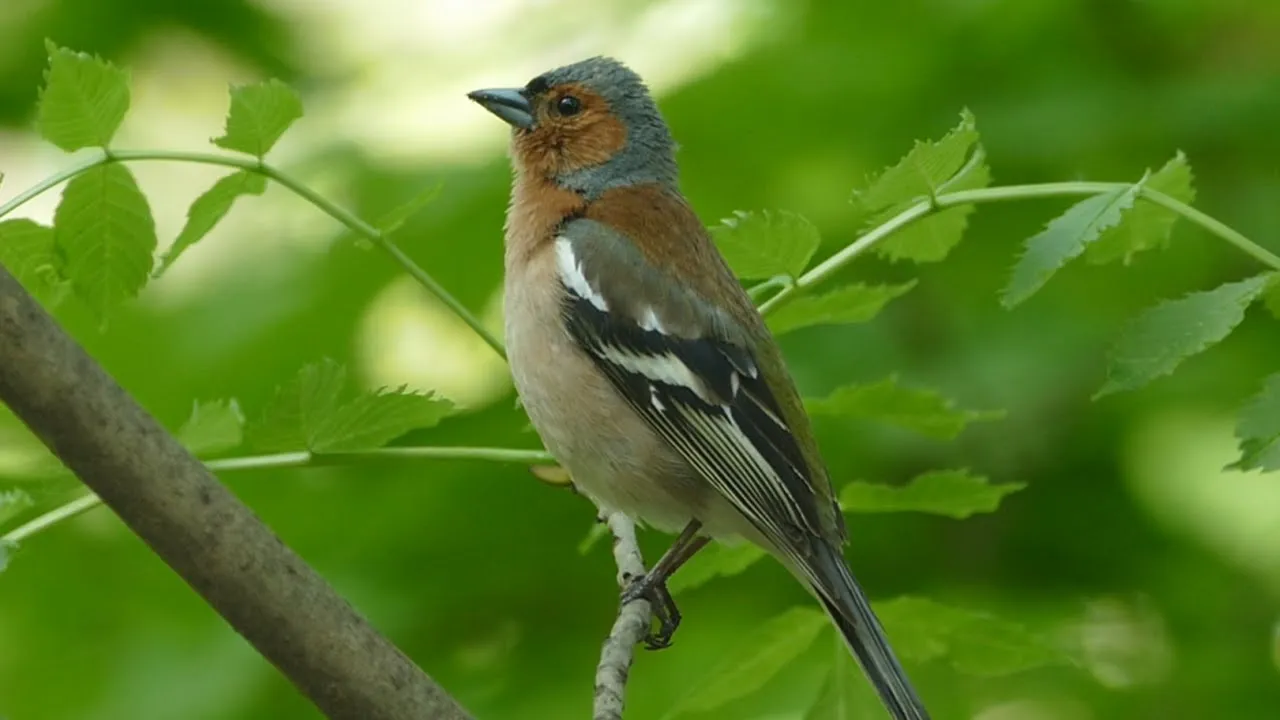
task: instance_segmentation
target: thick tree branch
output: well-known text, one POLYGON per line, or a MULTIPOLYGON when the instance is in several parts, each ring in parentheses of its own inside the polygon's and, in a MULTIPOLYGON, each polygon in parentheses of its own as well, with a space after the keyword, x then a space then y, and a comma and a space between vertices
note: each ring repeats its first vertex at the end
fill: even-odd
MULTIPOLYGON (((625 703, 625 688, 635 649, 650 628, 651 610, 649 601, 639 598, 620 606, 619 613, 610 633, 603 646, 595 680, 593 712, 593 720, 621 720, 625 703)), ((613 537, 613 551, 618 570, 618 583, 621 590, 625 590, 633 580, 645 574, 645 568, 636 537, 634 522, 620 513, 614 513, 605 518, 613 537)))
POLYGON ((147 544, 328 716, 337 720, 463 719, 470 717, 441 689, 330 588, 320 576, 291 551, 144 410, 50 318, 5 269, 0 266, 0 399, 147 544))

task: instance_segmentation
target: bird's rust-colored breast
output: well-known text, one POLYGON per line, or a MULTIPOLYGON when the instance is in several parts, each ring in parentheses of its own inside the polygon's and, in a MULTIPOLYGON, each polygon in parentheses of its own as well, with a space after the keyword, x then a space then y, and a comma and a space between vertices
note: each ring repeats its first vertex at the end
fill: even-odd
POLYGON ((533 255, 553 242, 556 231, 565 218, 582 212, 586 202, 581 195, 535 176, 522 173, 516 179, 513 189, 506 227, 506 252, 508 268, 512 263, 528 262, 533 255))

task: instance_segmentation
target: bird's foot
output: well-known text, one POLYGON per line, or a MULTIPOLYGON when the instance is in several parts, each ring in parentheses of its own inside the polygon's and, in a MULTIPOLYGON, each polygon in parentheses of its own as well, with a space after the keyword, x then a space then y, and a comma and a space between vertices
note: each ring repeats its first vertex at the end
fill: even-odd
POLYGON ((681 615, 666 585, 665 579, 650 573, 632 580, 622 594, 621 604, 625 605, 637 599, 646 599, 650 604, 652 617, 657 620, 658 625, 656 629, 651 627, 644 640, 647 650, 659 650, 670 646, 672 637, 681 622, 681 615))

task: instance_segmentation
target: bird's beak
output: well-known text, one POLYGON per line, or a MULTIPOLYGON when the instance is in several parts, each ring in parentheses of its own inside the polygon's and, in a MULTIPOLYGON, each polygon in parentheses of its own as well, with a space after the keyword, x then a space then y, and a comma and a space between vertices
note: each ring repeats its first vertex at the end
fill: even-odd
POLYGON ((488 89, 476 90, 468 93, 468 98, 476 102, 513 127, 527 130, 532 128, 534 124, 533 112, 529 100, 520 89, 505 88, 503 89, 488 89))

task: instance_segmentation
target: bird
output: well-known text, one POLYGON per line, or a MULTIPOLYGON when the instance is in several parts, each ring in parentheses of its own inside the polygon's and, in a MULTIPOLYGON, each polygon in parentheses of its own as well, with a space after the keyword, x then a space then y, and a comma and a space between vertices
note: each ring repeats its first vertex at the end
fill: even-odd
POLYGON ((929 714, 891 647, 868 598, 845 563, 846 527, 809 421, 778 344, 679 187, 675 140, 648 87, 637 73, 616 59, 598 55, 544 72, 522 86, 470 91, 467 97, 509 125, 513 176, 504 229, 504 339, 517 396, 545 447, 604 516, 617 511, 642 524, 678 537, 652 569, 626 587, 622 599, 648 598, 661 627, 646 640, 653 649, 667 646, 680 615, 666 588, 667 578, 711 540, 755 543, 775 557, 819 600, 894 720, 928 720, 929 714))

